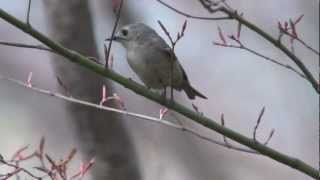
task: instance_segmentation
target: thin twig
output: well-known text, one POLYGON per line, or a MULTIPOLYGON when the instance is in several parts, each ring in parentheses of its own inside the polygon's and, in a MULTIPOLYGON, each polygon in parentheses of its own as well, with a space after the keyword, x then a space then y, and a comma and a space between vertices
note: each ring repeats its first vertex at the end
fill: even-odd
POLYGON ((300 38, 299 37, 295 37, 291 34, 287 32, 284 32, 282 33, 290 37, 290 38, 294 38, 292 39, 296 40, 308 49, 314 53, 318 55, 320 55, 320 52, 315 49, 309 45, 300 38))
POLYGON ((59 76, 56 76, 56 79, 61 88, 64 90, 67 95, 67 96, 72 97, 72 94, 70 90, 65 84, 59 76))
POLYGON ((264 143, 264 145, 267 145, 273 136, 275 131, 276 130, 272 129, 267 139, 264 143))
POLYGON ((47 51, 53 53, 58 54, 58 53, 51 49, 43 46, 41 45, 31 45, 22 43, 10 42, 0 41, 0 45, 10 46, 13 47, 24 48, 35 49, 47 51))
MULTIPOLYGON (((309 70, 300 59, 294 54, 284 45, 278 40, 280 39, 276 39, 266 32, 264 31, 254 24, 247 20, 237 13, 237 11, 232 8, 227 4, 223 1, 224 5, 214 9, 211 7, 212 3, 207 3, 203 0, 198 0, 208 12, 212 13, 221 12, 225 13, 227 16, 227 18, 222 18, 222 20, 234 19, 235 20, 244 25, 248 28, 260 35, 265 39, 281 50, 284 53, 299 67, 308 81, 309 82, 310 82, 312 86, 319 95, 320 91, 319 85, 317 81, 309 70)), ((189 15, 188 14, 173 7, 165 3, 161 0, 157 0, 157 1, 175 12, 184 16, 189 17, 189 15)), ((211 19, 205 18, 202 20, 220 20, 218 19, 211 19)), ((197 19, 202 19, 200 18, 194 18, 197 19)))
MULTIPOLYGON (((158 21, 157 21, 160 26, 165 33, 168 38, 169 38, 171 45, 171 49, 169 53, 170 53, 171 62, 170 71, 170 90, 171 100, 173 100, 173 71, 174 64, 176 60, 175 51, 175 47, 178 41, 182 39, 184 37, 185 29, 186 31, 187 21, 185 20, 184 24, 183 24, 180 32, 178 32, 175 40, 173 40, 173 37, 172 37, 167 29, 159 19, 158 21)), ((165 95, 166 97, 166 94, 165 95)))
MULTIPOLYGON (((45 51, 56 54, 56 55, 60 55, 60 54, 51 49, 41 45, 33 45, 22 43, 12 42, 0 41, 0 45, 8 46, 12 47, 23 48, 33 49, 45 51)), ((98 59, 94 57, 90 57, 88 56, 87 58, 93 61, 98 64, 102 65, 102 64, 98 59)))
POLYGON ((255 126, 254 129, 253 134, 253 138, 254 142, 257 142, 256 136, 257 130, 261 121, 263 115, 265 111, 265 107, 263 107, 260 113, 255 126))
POLYGON ((33 0, 28 0, 28 4, 27 15, 26 23, 29 27, 30 25, 30 17, 31 5, 31 1, 33 0))
POLYGON ((240 49, 247 51, 268 61, 275 64, 290 70, 298 75, 302 78, 307 80, 306 76, 297 70, 295 69, 291 66, 287 64, 280 63, 280 62, 267 56, 260 53, 254 50, 249 48, 246 46, 241 42, 239 40, 233 39, 234 40, 240 45, 236 45, 224 44, 214 42, 214 45, 226 47, 240 49))
MULTIPOLYGON (((17 170, 22 171, 29 175, 31 177, 35 179, 41 180, 43 178, 36 176, 29 171, 24 168, 22 168, 13 164, 9 163, 2 159, 0 159, 0 163, 4 164, 17 170)), ((12 174, 10 173, 6 175, 11 177, 19 172, 16 172, 12 174)))
POLYGON ((234 11, 232 11, 224 7, 220 7, 220 11, 225 13, 233 18, 248 28, 255 32, 279 49, 285 54, 289 57, 289 59, 293 61, 300 69, 303 73, 306 78, 310 83, 316 92, 319 94, 320 92, 319 84, 313 75, 310 71, 305 65, 301 59, 294 54, 284 45, 277 39, 272 36, 254 24, 239 15, 234 11))
POLYGON ((165 126, 184 131, 188 132, 197 137, 204 140, 227 148, 232 149, 239 151, 255 154, 261 154, 253 150, 233 146, 231 147, 223 142, 218 141, 210 138, 200 134, 197 132, 191 129, 183 127, 183 126, 172 123, 167 120, 157 118, 145 115, 118 109, 110 107, 103 106, 89 102, 78 99, 71 97, 65 96, 61 94, 52 92, 51 91, 35 87, 35 86, 30 87, 25 84, 24 82, 17 80, 5 77, 0 75, 0 79, 3 79, 7 81, 18 85, 32 90, 36 92, 60 99, 62 99, 66 101, 78 104, 99 109, 113 112, 125 115, 130 117, 134 117, 138 120, 142 120, 155 123, 161 124, 165 126))
POLYGON ((106 51, 106 55, 105 60, 106 58, 105 67, 106 68, 108 68, 108 64, 111 48, 113 40, 116 30, 117 27, 119 22, 122 8, 124 0, 120 0, 120 3, 117 9, 116 18, 115 24, 114 24, 110 40, 109 39, 108 49, 106 51))
POLYGON ((166 3, 161 0, 157 0, 158 2, 168 8, 181 15, 191 19, 206 20, 223 20, 230 19, 232 18, 228 16, 224 17, 211 17, 197 16, 189 14, 177 9, 174 7, 166 3))
MULTIPOLYGON (((225 126, 224 114, 221 114, 220 121, 221 119, 221 125, 224 126, 225 126)), ((228 142, 226 137, 224 136, 223 135, 223 140, 225 143, 227 145, 231 147, 231 144, 228 142)))

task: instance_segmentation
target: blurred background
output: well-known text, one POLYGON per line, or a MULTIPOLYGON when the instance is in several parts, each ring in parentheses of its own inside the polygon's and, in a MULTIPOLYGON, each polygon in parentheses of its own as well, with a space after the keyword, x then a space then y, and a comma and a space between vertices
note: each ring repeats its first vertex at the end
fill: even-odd
MULTIPOLYGON (((0 154, 8 159, 18 149, 30 143, 30 150, 36 148, 42 135, 46 137, 46 152, 57 159, 66 155, 74 147, 80 151, 72 166, 72 170, 77 170, 80 162, 96 157, 96 164, 86 179, 153 179, 178 180, 232 179, 257 180, 278 179, 305 180, 312 179, 305 175, 268 158, 227 149, 207 142, 181 131, 156 124, 72 104, 22 88, 4 80, 0 80, 0 154)), ((285 154, 296 157, 319 169, 319 97, 310 84, 294 73, 242 50, 213 46, 212 41, 219 41, 217 26, 221 27, 225 34, 235 33, 238 25, 233 21, 205 21, 188 19, 188 23, 184 38, 177 45, 176 54, 188 75, 192 85, 207 96, 208 100, 196 99, 193 103, 207 116, 218 121, 222 112, 225 116, 226 126, 251 138, 261 107, 266 106, 266 111, 259 128, 257 137, 262 141, 266 139, 271 129, 275 128, 275 133, 270 142, 269 146, 285 154)), ((124 99, 127 110, 158 117, 160 106, 142 97, 117 84, 105 80, 56 56, 44 51, 0 46, 0 75, 16 79, 26 81, 29 72, 33 72, 32 85, 56 92, 62 92, 56 80, 57 75, 63 80, 75 96, 92 102, 98 102, 102 84, 106 84, 110 93, 115 92, 124 99)), ((110 36, 115 19, 112 0, 67 0, 32 1, 30 20, 32 26, 57 41, 86 55, 103 59, 103 49, 104 39, 110 36)), ((282 0, 278 1, 230 0, 230 4, 247 18, 275 37, 278 35, 277 22, 296 18, 303 14, 303 19, 297 26, 300 37, 313 47, 319 50, 319 1, 282 0)), ((163 37, 168 40, 157 23, 159 19, 173 35, 178 32, 186 18, 171 11, 154 0, 126 0, 121 15, 120 26, 129 23, 142 22, 152 27, 163 37)), ((243 27, 241 37, 242 42, 253 49, 286 64, 296 67, 284 54, 253 32, 243 27)), ((31 44, 39 44, 39 42, 0 19, 0 41, 17 42, 31 44)), ((114 59, 114 70, 123 75, 139 81, 126 62, 124 49, 116 42, 111 49, 114 59)), ((319 58, 297 42, 294 51, 303 61, 315 77, 319 80, 319 58)), ((210 16, 196 0, 167 0, 166 2, 177 8, 195 15, 210 16)), ((28 2, 19 0, 0 1, 0 8, 25 21, 28 2)), ((221 135, 201 127, 178 115, 170 112, 165 118, 173 122, 182 121, 185 125, 217 140, 222 140, 221 135)), ((192 102, 183 93, 176 92, 177 101, 190 107, 192 102)), ((0 166, 0 173, 6 170, 0 166)))

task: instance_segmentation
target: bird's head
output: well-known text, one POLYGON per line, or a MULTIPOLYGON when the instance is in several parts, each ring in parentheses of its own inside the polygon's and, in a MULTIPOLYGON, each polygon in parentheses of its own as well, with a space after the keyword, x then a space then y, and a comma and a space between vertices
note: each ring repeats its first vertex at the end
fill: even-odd
POLYGON ((106 41, 110 41, 112 38, 112 40, 120 43, 126 48, 127 48, 131 45, 138 43, 138 44, 144 42, 146 39, 147 38, 151 37, 157 33, 153 30, 153 29, 146 25, 142 23, 134 23, 136 24, 132 24, 126 25, 120 28, 120 30, 116 32, 114 36, 111 38, 107 38, 106 41))

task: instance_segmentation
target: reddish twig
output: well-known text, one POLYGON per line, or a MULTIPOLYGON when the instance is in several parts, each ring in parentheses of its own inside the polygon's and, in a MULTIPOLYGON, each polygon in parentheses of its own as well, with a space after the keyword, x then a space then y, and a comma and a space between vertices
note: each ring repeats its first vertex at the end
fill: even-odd
MULTIPOLYGON (((169 127, 179 130, 187 132, 201 139, 220 146, 235 150, 237 151, 250 153, 255 154, 261 154, 251 149, 247 149, 239 147, 232 146, 231 148, 224 143, 205 136, 194 130, 169 122, 169 121, 145 115, 114 108, 103 106, 89 102, 74 98, 65 96, 61 94, 52 92, 48 90, 41 89, 36 87, 29 87, 23 82, 13 79, 4 77, 0 75, 0 80, 2 79, 7 80, 7 81, 18 85, 32 90, 39 93, 67 101, 73 103, 79 104, 85 106, 95 108, 102 110, 109 111, 125 115, 131 117, 135 117, 136 120, 141 120, 160 124, 169 127)), ((43 168, 38 168, 41 169, 43 168)))
POLYGON ((78 172, 74 175, 70 177, 70 180, 72 180, 78 177, 80 178, 78 179, 82 179, 83 177, 93 165, 95 162, 95 158, 93 158, 87 163, 85 163, 81 162, 79 170, 79 172, 78 172))
MULTIPOLYGON (((14 171, 10 172, 6 174, 0 174, 0 180, 7 180, 13 176, 19 177, 19 172, 24 172, 28 175, 34 179, 38 179, 41 180, 49 176, 51 180, 59 180, 57 179, 67 180, 69 179, 67 175, 68 173, 67 171, 69 162, 73 159, 76 153, 76 149, 72 149, 68 155, 63 159, 57 162, 52 159, 49 155, 44 153, 45 140, 43 136, 40 141, 38 149, 32 153, 32 155, 24 157, 22 154, 29 146, 26 146, 17 150, 12 157, 13 160, 7 161, 0 155, 0 164, 9 167, 14 168, 14 171), (24 161, 32 158, 41 162, 41 167, 34 167, 32 168, 46 174, 45 176, 38 176, 33 173, 27 169, 20 166, 20 162, 24 161), (50 169, 46 167, 43 156, 51 166, 50 169)), ((85 167, 84 171, 82 171, 81 177, 83 177, 92 165, 93 165, 94 161, 90 161, 85 167)), ((29 88, 34 88, 33 86, 29 88)))
POLYGON ((24 151, 28 149, 29 145, 27 145, 17 150, 13 155, 10 161, 12 161, 12 162, 16 160, 22 159, 23 158, 22 153, 24 151))
POLYGON ((174 50, 176 45, 178 41, 182 39, 184 36, 185 31, 187 26, 187 21, 185 20, 183 24, 180 32, 178 32, 176 37, 174 40, 173 38, 170 34, 166 27, 163 24, 160 20, 157 21, 161 28, 164 32, 170 41, 171 45, 171 48, 174 55, 174 50))
POLYGON ((105 85, 103 85, 102 88, 101 96, 100 100, 99 105, 102 106, 107 102, 113 100, 116 102, 121 109, 125 109, 125 104, 121 97, 119 96, 115 93, 114 92, 112 96, 108 96, 106 90, 107 89, 105 85))
POLYGON ((281 37, 284 35, 286 35, 290 37, 290 42, 292 50, 293 48, 293 44, 294 40, 298 41, 300 43, 308 49, 314 53, 318 55, 320 55, 319 51, 313 48, 305 42, 300 38, 297 32, 297 27, 296 29, 297 24, 301 21, 304 16, 302 13, 296 20, 289 19, 289 24, 286 20, 283 24, 280 22, 278 22, 279 36, 279 41, 281 41, 281 37), (290 28, 289 26, 290 24, 290 28))
POLYGON ((31 177, 35 179, 41 180, 42 178, 35 175, 26 169, 24 168, 22 168, 16 165, 9 163, 6 161, 0 158, 0 163, 7 165, 9 167, 11 167, 15 169, 13 172, 6 174, 6 176, 2 179, 5 180, 6 180, 13 176, 18 174, 18 173, 22 171, 23 172, 24 172, 31 177))
POLYGON ((213 7, 209 4, 203 3, 207 0, 199 0, 203 6, 209 13, 213 13, 220 12, 224 13, 248 28, 262 37, 267 41, 271 43, 275 47, 282 51, 287 56, 296 64, 310 83, 314 89, 319 95, 320 91, 320 90, 318 82, 310 71, 305 65, 302 60, 293 53, 284 45, 278 40, 276 39, 271 35, 253 23, 244 18, 237 13, 237 11, 232 8, 224 3, 225 5, 218 8, 213 7))
POLYGON ((66 180, 65 174, 64 174, 62 170, 61 172, 61 166, 54 161, 48 154, 45 154, 45 158, 47 159, 51 166, 51 171, 48 172, 51 174, 53 173, 54 175, 54 172, 57 172, 61 179, 66 180))
POLYGON ((291 34, 287 32, 282 33, 288 36, 292 39, 296 40, 297 41, 307 48, 308 49, 314 53, 318 55, 320 55, 320 52, 315 49, 306 43, 305 41, 298 37, 296 37, 291 34))

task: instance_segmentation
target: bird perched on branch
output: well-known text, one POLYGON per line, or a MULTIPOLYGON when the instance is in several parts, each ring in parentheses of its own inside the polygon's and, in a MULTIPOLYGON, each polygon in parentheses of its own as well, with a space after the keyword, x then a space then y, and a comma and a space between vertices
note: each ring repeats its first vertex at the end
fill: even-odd
MULTIPOLYGON (((124 26, 113 36, 112 40, 120 43, 126 50, 128 63, 133 70, 148 88, 159 89, 164 89, 164 95, 167 87, 171 87, 179 91, 184 90, 187 95, 190 99, 195 99, 196 96, 206 99, 208 98, 192 87, 183 68, 167 43, 150 27, 142 23, 138 23, 134 24, 131 24, 124 26)), ((111 38, 109 38, 105 40, 111 40, 111 38)))

